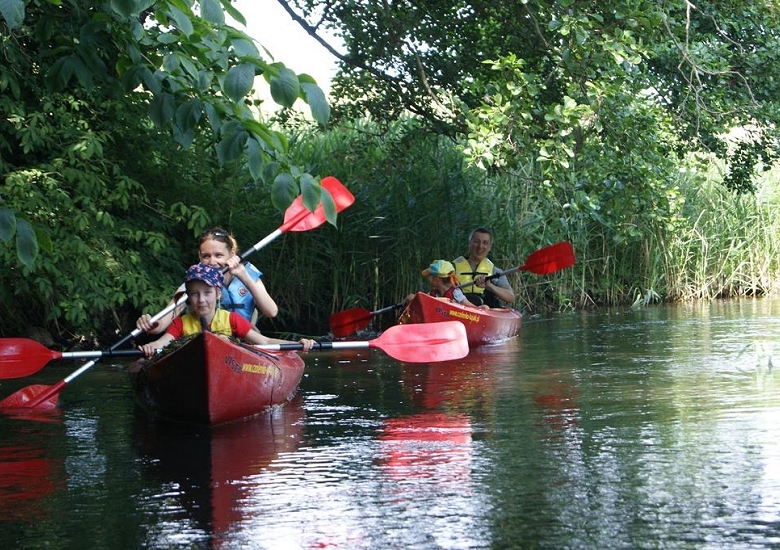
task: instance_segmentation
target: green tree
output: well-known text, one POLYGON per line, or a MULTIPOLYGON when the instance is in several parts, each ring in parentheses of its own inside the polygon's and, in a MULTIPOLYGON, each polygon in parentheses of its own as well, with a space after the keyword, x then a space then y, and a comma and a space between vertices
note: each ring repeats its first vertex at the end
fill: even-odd
MULTIPOLYGON (((261 76, 277 102, 288 107, 300 98, 308 103, 315 119, 325 125, 329 108, 321 91, 308 75, 296 75, 281 63, 267 63, 250 37, 225 24, 225 11, 240 23, 244 18, 227 1, 41 0, 3 0, 0 6, 0 154, 0 237, 12 247, 1 247, 0 332, 17 331, 31 320, 47 325, 62 337, 117 330, 127 326, 131 308, 166 299, 185 262, 191 260, 193 234, 210 222, 210 213, 203 208, 214 205, 219 182, 241 172, 251 180, 254 194, 270 194, 276 207, 283 210, 301 191, 309 208, 320 202, 320 189, 314 177, 290 162, 287 135, 257 117, 257 101, 251 98, 256 76, 261 76)), ((326 212, 335 220, 335 208, 326 212)))
MULTIPOLYGON (((290 107, 299 99, 307 102, 316 121, 326 125, 330 109, 317 83, 308 75, 297 75, 279 62, 266 62, 251 37, 225 24, 225 11, 242 24, 245 18, 226 0, 179 1, 121 0, 6 0, 0 4, 0 26, 5 62, 0 71, 0 91, 10 95, 10 104, 23 104, 30 89, 22 85, 29 75, 24 71, 30 67, 40 80, 33 93, 54 94, 79 88, 87 93, 108 88, 115 95, 127 94, 133 101, 148 102, 149 116, 159 128, 169 131, 179 145, 187 149, 199 134, 205 133, 221 164, 243 159, 255 180, 273 182, 272 201, 282 210, 303 190, 307 206, 315 207, 321 194, 315 179, 290 167, 286 135, 257 118, 256 102, 245 98, 252 92, 256 76, 263 76, 274 98, 281 106, 290 107), (136 90, 144 90, 147 94, 132 94, 136 90)), ((8 138, 0 164, 2 175, 26 165, 14 156, 25 147, 8 138)), ((22 240, 22 259, 35 257, 22 240)), ((335 218, 335 211, 327 211, 332 222, 335 218)))

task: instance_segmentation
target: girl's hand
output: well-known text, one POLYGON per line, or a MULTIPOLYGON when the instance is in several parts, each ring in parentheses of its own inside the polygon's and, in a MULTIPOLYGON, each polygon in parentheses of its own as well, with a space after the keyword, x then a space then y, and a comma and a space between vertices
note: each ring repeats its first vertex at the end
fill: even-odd
POLYGON ((298 341, 303 345, 303 351, 306 352, 310 351, 316 344, 317 343, 315 340, 303 338, 298 341))
POLYGON ((230 274, 238 278, 240 278, 246 274, 247 274, 245 267, 245 265, 241 262, 241 258, 237 255, 232 255, 228 260, 226 264, 229 270, 230 274))
POLYGON ((150 358, 154 356, 156 352, 154 345, 149 343, 150 344, 139 345, 137 349, 141 350, 146 358, 150 358))
POLYGON ((157 327, 159 323, 157 322, 151 322, 151 316, 148 314, 144 314, 136 320, 136 327, 144 332, 148 332, 153 329, 157 327))

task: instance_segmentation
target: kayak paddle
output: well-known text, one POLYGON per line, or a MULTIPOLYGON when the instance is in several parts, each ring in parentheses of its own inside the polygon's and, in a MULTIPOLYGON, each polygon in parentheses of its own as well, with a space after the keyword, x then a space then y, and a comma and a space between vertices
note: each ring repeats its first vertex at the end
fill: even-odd
POLYGON ((0 338, 0 379, 20 378, 36 373, 50 361, 63 359, 78 359, 112 357, 131 357, 143 355, 140 350, 134 349, 95 351, 63 352, 52 350, 32 339, 16 338, 0 338))
MULTIPOLYGON (((530 254, 523 265, 505 270, 501 273, 488 276, 485 280, 493 280, 505 275, 520 271, 529 271, 532 273, 540 275, 553 273, 572 266, 575 262, 575 256, 571 243, 564 241, 540 249, 530 254)), ((471 281, 458 285, 457 289, 473 285, 475 281, 471 281)))
MULTIPOLYGON (((319 342, 312 349, 360 349, 373 348, 380 349, 393 358, 403 362, 426 363, 459 359, 466 356, 469 350, 465 326, 457 320, 441 322, 409 325, 396 325, 389 328, 377 338, 369 341, 319 342)), ((300 350, 304 346, 298 343, 252 346, 266 350, 300 350)))
POLYGON ((401 302, 373 311, 369 311, 363 308, 353 308, 332 314, 329 318, 329 324, 332 334, 337 338, 349 336, 369 326, 371 322, 372 317, 404 306, 406 302, 401 302))
MULTIPOLYGON (((469 351, 465 326, 457 321, 440 322, 411 325, 398 325, 391 327, 377 338, 369 341, 319 342, 312 349, 319 350, 362 349, 371 348, 380 349, 393 358, 403 362, 422 363, 455 360, 465 357, 469 351)), ((0 358, 0 364, 5 370, 4 360, 10 364, 12 371, 20 365, 20 354, 27 353, 36 363, 59 359, 116 356, 126 357, 143 355, 142 351, 137 349, 76 352, 60 352, 49 350, 33 340, 17 339, 2 339, 0 345, 8 344, 6 350, 15 349, 17 353, 4 353, 0 358)), ((0 410, 28 408, 45 409, 56 409, 59 392, 76 376, 97 361, 92 361, 53 386, 39 384, 27 386, 0 401, 0 410)), ((269 351, 300 350, 304 347, 299 343, 258 345, 252 347, 269 351)))
MULTIPOLYGON (((451 325, 459 322, 448 322, 419 325, 398 325, 391 327, 376 339, 370 341, 328 342, 318 342, 314 348, 324 350, 337 349, 376 348, 384 351, 393 358, 408 362, 428 362, 436 360, 430 358, 438 355, 451 359, 461 358, 468 353, 468 348, 462 349, 460 329, 451 325), (433 346, 439 348, 431 354, 428 350, 418 351, 419 346, 433 346)), ((0 338, 0 378, 5 379, 24 377, 35 373, 49 362, 56 360, 114 357, 142 357, 144 352, 136 348, 120 350, 105 350, 70 352, 62 352, 49 349, 33 339, 15 338, 0 338)), ((277 350, 302 350, 303 346, 299 343, 255 345, 251 347, 272 351, 277 350)))
MULTIPOLYGON (((43 385, 28 386, 0 401, 0 408, 54 408, 57 404, 58 395, 67 384, 97 363, 99 358, 88 362, 53 386, 43 385)), ((327 220, 322 203, 312 213, 303 204, 303 198, 300 194, 285 212, 284 223, 273 232, 256 244, 241 256, 242 260, 251 253, 265 246, 283 233, 290 231, 307 231, 323 225, 327 220)), ((354 195, 335 178, 328 176, 321 181, 321 186, 331 194, 337 214, 354 203, 354 195)), ((153 324, 186 302, 186 294, 150 319, 153 324)), ((141 333, 137 327, 109 349, 113 352, 141 333)))

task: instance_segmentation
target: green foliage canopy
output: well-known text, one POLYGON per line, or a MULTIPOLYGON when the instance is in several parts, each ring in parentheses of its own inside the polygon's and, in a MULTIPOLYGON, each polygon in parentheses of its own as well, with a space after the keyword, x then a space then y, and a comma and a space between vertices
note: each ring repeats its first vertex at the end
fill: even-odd
MULTIPOLYGON (((335 116, 350 118, 367 113, 376 120, 390 121, 410 112, 453 136, 469 134, 467 152, 477 164, 498 169, 536 159, 566 168, 588 140, 631 144, 631 136, 621 134, 629 124, 620 120, 638 110, 646 113, 634 125, 646 124, 641 148, 651 144, 650 157, 664 156, 671 145, 678 154, 696 151, 716 154, 731 167, 724 184, 738 192, 751 192, 757 168, 765 167, 775 158, 777 125, 780 113, 775 86, 780 80, 780 14, 772 0, 745 3, 734 0, 706 3, 606 0, 524 0, 513 2, 432 0, 424 2, 356 2, 352 0, 278 0, 290 10, 297 9, 310 34, 325 27, 342 38, 347 52, 341 55, 341 69, 333 88, 339 99, 335 116), (729 133, 735 128, 750 129, 734 144, 729 133)), ((560 178, 560 170, 548 174, 560 178)))
MULTIPOLYGON (((199 133, 223 165, 243 159, 255 181, 275 181, 271 200, 282 211, 298 193, 305 171, 292 171, 286 135, 257 118, 258 101, 246 99, 253 89, 256 75, 264 78, 276 103, 289 108, 299 99, 309 104, 313 118, 323 125, 328 121, 329 107, 322 91, 310 75, 297 75, 282 63, 266 61, 251 37, 225 23, 225 12, 243 24, 245 18, 226 0, 120 0, 3 0, 0 4, 2 51, 6 61, 0 69, 0 92, 8 95, 4 112, 13 113, 35 96, 52 95, 80 89, 85 93, 104 92, 148 105, 148 115, 158 128, 168 131, 183 149, 191 146, 199 133), (30 86, 32 77, 38 81, 30 86)), ((26 166, 30 144, 15 143, 13 137, 4 141, 4 152, 0 158, 0 175, 26 166)), ((19 239, 19 259, 26 262, 35 257, 34 249, 24 244, 35 240, 19 239)), ((319 189, 305 197, 307 206, 314 208, 319 200, 319 189)), ((12 208, 7 210, 6 220, 16 219, 12 208)), ((336 213, 329 212, 332 223, 336 213)))
POLYGON ((319 180, 290 161, 287 136, 257 115, 259 101, 251 98, 256 76, 262 76, 275 101, 288 108, 300 99, 308 103, 317 122, 326 124, 329 113, 327 102, 311 76, 294 74, 281 63, 267 61, 251 38, 225 23, 226 12, 241 23, 244 17, 226 0, 0 0, 0 168, 0 237, 9 247, 0 247, 0 333, 36 318, 63 336, 127 326, 127 308, 165 300, 180 278, 181 266, 191 259, 193 235, 212 221, 204 207, 218 201, 219 181, 241 173, 248 191, 270 197, 281 211, 303 190, 305 204, 312 208, 320 201, 319 180))

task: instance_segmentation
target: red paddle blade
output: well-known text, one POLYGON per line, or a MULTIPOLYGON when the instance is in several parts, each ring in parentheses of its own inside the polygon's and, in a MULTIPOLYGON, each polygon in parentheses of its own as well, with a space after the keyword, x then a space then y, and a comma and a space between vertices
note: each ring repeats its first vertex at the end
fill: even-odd
POLYGON ((61 352, 51 350, 33 340, 20 338, 2 338, 0 342, 0 378, 5 379, 25 377, 36 373, 49 362, 62 356, 61 352))
MULTIPOLYGON (((280 232, 294 231, 298 232, 310 230, 323 225, 327 220, 322 201, 312 213, 303 204, 303 198, 300 194, 288 208, 285 213, 284 223, 280 228, 280 232)), ((330 176, 321 180, 321 186, 328 191, 332 198, 337 213, 342 211, 354 203, 354 197, 344 185, 335 178, 330 176)))
POLYGON ((373 313, 363 308, 354 308, 347 310, 332 314, 329 318, 329 325, 333 336, 339 338, 348 336, 368 327, 371 322, 373 313))
POLYGON ((56 386, 42 385, 31 385, 21 389, 0 401, 0 409, 4 412, 8 410, 32 408, 42 410, 52 410, 57 408, 59 391, 65 384, 61 381, 56 386))
POLYGON ((568 242, 561 242, 541 249, 534 252, 529 255, 525 264, 519 268, 524 269, 536 274, 549 274, 572 266, 575 262, 575 257, 572 245, 568 242))
POLYGON ((447 321, 434 323, 398 325, 392 326, 376 339, 369 342, 369 347, 374 347, 380 349, 395 359, 406 362, 433 362, 459 359, 464 357, 468 354, 469 350, 465 326, 457 321, 447 321))

